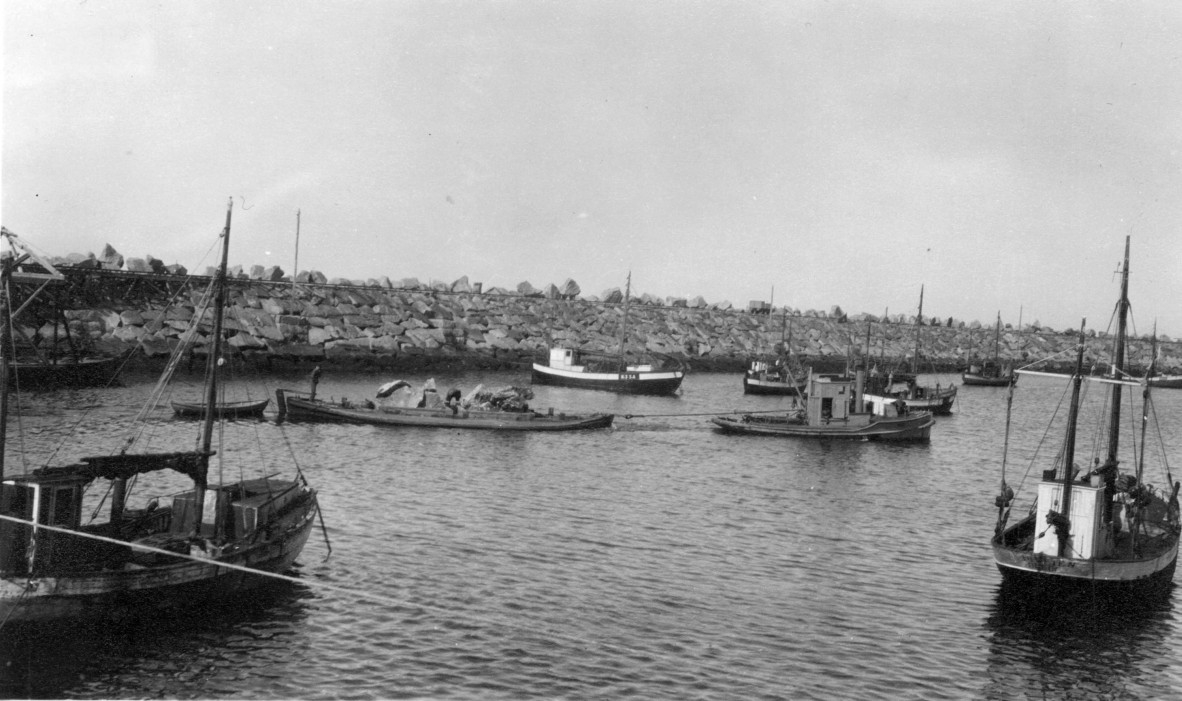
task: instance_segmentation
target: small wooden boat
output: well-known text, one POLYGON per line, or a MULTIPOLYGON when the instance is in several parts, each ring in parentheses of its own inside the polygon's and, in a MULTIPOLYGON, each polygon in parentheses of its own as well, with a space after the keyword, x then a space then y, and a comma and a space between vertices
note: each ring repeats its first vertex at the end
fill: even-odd
POLYGON ((746 414, 738 417, 722 416, 713 418, 712 422, 725 433, 822 439, 848 439, 886 441, 928 441, 934 420, 930 412, 897 413, 899 403, 892 401, 871 401, 862 394, 863 377, 860 370, 855 378, 840 375, 810 374, 807 401, 804 406, 784 414, 746 414))
MULTIPOLYGON (((269 398, 257 401, 249 400, 216 403, 214 415, 218 418, 240 418, 263 417, 266 408, 270 403, 269 398)), ((206 413, 206 402, 184 402, 172 401, 171 405, 176 416, 187 418, 203 418, 206 413)))
POLYGON ((984 386, 999 387, 1008 385, 1014 377, 1012 373, 991 364, 987 361, 981 365, 971 365, 962 375, 962 384, 966 386, 984 386))
POLYGON ((392 426, 471 429, 505 431, 568 431, 611 427, 614 419, 614 414, 572 415, 552 412, 541 413, 530 410, 514 411, 491 409, 464 408, 457 405, 438 408, 386 406, 367 401, 359 404, 346 400, 331 402, 316 398, 312 394, 278 388, 276 398, 280 420, 310 420, 392 426))
POLYGON ((618 354, 595 353, 566 348, 550 348, 548 362, 536 362, 532 364, 532 382, 536 384, 609 391, 628 394, 663 395, 676 393, 685 375, 685 364, 664 354, 651 354, 653 362, 630 363, 625 359, 630 293, 630 274, 624 299, 624 310, 618 354))
POLYGON ((118 375, 118 358, 93 355, 92 357, 63 357, 46 360, 29 360, 15 361, 10 364, 9 384, 24 391, 31 390, 66 388, 99 387, 112 383, 118 375))
POLYGON ((785 308, 780 342, 775 357, 752 360, 744 375, 743 382, 744 394, 757 395, 790 396, 802 397, 807 389, 808 379, 808 372, 793 362, 791 351, 791 325, 787 320, 788 314, 785 308))
POLYGON ((993 359, 978 363, 972 363, 962 375, 962 383, 966 386, 1007 386, 1015 377, 1012 368, 1003 368, 1000 358, 1000 312, 998 314, 995 330, 995 338, 993 359))
POLYGON ((1148 378, 1147 382, 1151 387, 1160 388, 1166 388, 1175 389, 1182 388, 1182 375, 1176 375, 1158 374, 1148 378))
MULTIPOLYGON (((177 608, 227 601, 275 580, 268 575, 285 572, 301 553, 319 512, 317 496, 297 469, 292 479, 270 476, 219 483, 209 481, 216 417, 209 413, 202 424, 196 451, 127 453, 138 436, 111 454, 84 458, 73 464, 41 467, 25 474, 4 474, 4 433, 0 431, 0 625, 79 621, 83 619, 144 617, 177 608), (131 508, 132 489, 141 475, 172 469, 192 479, 193 488, 172 496, 168 504, 154 499, 140 508, 131 508), (108 521, 83 522, 95 503, 86 488, 98 479, 110 483, 108 521)), ((211 337, 216 347, 221 338, 232 201, 226 215, 221 261, 212 290, 216 296, 211 337)), ((8 257, 0 267, 0 377, 7 373, 9 341, 8 282, 13 264, 8 257)), ((213 352, 207 374, 207 404, 216 403, 219 353, 213 352)), ((7 423, 9 387, 0 381, 0 425, 7 423)))
MULTIPOLYGON (((998 517, 991 542, 995 562, 1005 582, 1031 598, 1050 598, 1050 605, 1060 606, 1078 594, 1089 604, 1101 595, 1113 595, 1122 607, 1135 607, 1147 596, 1170 591, 1174 577, 1182 524, 1179 513, 1179 483, 1171 474, 1161 436, 1146 436, 1151 424, 1160 427, 1147 381, 1130 381, 1125 373, 1129 271, 1129 237, 1126 241, 1118 313, 1119 319, 1110 374, 1084 377, 1086 338, 1081 323, 1075 370, 1068 383, 1071 393, 1062 448, 1045 452, 1054 458, 1033 479, 1033 502, 1024 504, 1014 524, 1009 522, 1016 495, 1002 457, 1000 492, 994 501, 998 517), (1109 395, 1103 399, 1104 421, 1094 422, 1098 435, 1086 440, 1080 435, 1081 384, 1087 379, 1110 386, 1109 395), (1125 386, 1141 386, 1142 398, 1137 427, 1122 426, 1122 395, 1125 386), (1094 455, 1077 454, 1089 446, 1094 455)), ((1025 478, 1019 474, 1017 487, 1020 491, 1025 478)))
POLYGON ((909 411, 924 411, 939 415, 951 414, 958 391, 956 384, 942 385, 921 385, 918 380, 918 360, 920 355, 921 341, 923 298, 922 286, 916 320, 916 342, 910 372, 890 372, 883 374, 873 373, 867 380, 866 394, 882 400, 900 399, 909 411))
POLYGON ((796 376, 787 369, 783 364, 777 365, 762 361, 752 361, 749 368, 745 372, 743 383, 744 394, 757 395, 796 396, 803 396, 807 389, 807 375, 796 376))

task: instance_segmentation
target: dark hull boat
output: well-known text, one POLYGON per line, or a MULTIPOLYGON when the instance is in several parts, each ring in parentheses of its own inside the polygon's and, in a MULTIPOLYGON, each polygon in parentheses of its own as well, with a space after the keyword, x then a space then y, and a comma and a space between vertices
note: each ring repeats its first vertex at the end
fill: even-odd
POLYGON ((9 384, 23 391, 33 390, 78 387, 101 387, 112 383, 118 375, 118 359, 111 357, 84 357, 80 358, 64 357, 53 360, 39 361, 15 361, 10 364, 9 384))
POLYGON ((797 378, 785 368, 781 366, 770 366, 764 361, 753 361, 750 367, 745 373, 743 380, 744 394, 757 395, 796 396, 802 396, 807 388, 807 374, 797 378))
POLYGON ((872 377, 868 382, 867 394, 883 400, 901 400, 907 409, 913 411, 925 411, 937 415, 951 415, 957 395, 957 387, 953 385, 921 385, 914 374, 901 373, 880 377, 872 377))
MULTIPOLYGON (((263 416, 267 407, 270 403, 269 399, 261 400, 248 400, 228 402, 220 402, 215 405, 215 416, 219 418, 255 418, 263 416)), ((207 403, 201 402, 184 402, 172 401, 171 405, 177 417, 190 418, 201 418, 205 416, 207 403)))
POLYGON ((1012 368, 1003 368, 1000 358, 1000 312, 995 327, 995 342, 993 358, 984 362, 971 364, 968 370, 962 373, 962 384, 966 386, 990 386, 995 387, 1008 385, 1015 377, 1012 368))
POLYGON ((1131 382, 1124 370, 1128 304, 1129 244, 1126 240, 1120 299, 1117 310, 1119 325, 1114 344, 1111 375, 1084 378, 1085 334, 1081 325, 1075 372, 1070 379, 1071 394, 1064 444, 1036 484, 1033 502, 1016 523, 1009 523, 1016 491, 1007 483, 1004 467, 999 496, 995 500, 999 515, 991 543, 995 562, 1005 581, 1015 591, 1064 596, 1074 592, 1118 595, 1124 607, 1136 607, 1141 600, 1136 594, 1152 594, 1171 584, 1176 565, 1180 527, 1178 494, 1179 487, 1163 458, 1160 467, 1165 487, 1153 487, 1147 474, 1150 446, 1163 444, 1160 439, 1146 440, 1146 433, 1156 416, 1148 382, 1131 382), (1106 416, 1097 438, 1084 441, 1098 453, 1091 462, 1076 452, 1083 381, 1097 381, 1109 386, 1111 394, 1105 401, 1106 416), (1142 387, 1141 421, 1128 457, 1120 451, 1122 394, 1125 385, 1142 387), (1079 462, 1095 469, 1079 468, 1079 462))
POLYGON ((489 410, 456 407, 424 408, 369 405, 360 406, 347 402, 334 403, 315 398, 309 394, 279 389, 276 396, 280 419, 308 420, 408 427, 468 429, 503 431, 566 431, 607 428, 613 424, 613 414, 570 415, 563 413, 540 413, 528 410, 523 411, 489 410))
POLYGON ((1148 379, 1148 383, 1151 387, 1160 388, 1178 389, 1182 387, 1182 375, 1156 375, 1148 379))
POLYGON ((686 371, 685 364, 667 355, 652 354, 653 362, 628 363, 625 358, 630 300, 630 274, 624 297, 623 318, 620 325, 620 345, 618 354, 588 352, 567 348, 554 347, 549 349, 549 358, 544 362, 532 363, 531 381, 536 384, 616 392, 624 394, 663 395, 675 394, 680 387, 686 371))
POLYGON ((738 417, 722 416, 713 418, 711 422, 725 433, 819 439, 845 439, 887 441, 928 441, 934 420, 930 413, 923 412, 898 414, 896 403, 875 403, 862 395, 862 376, 860 371, 856 378, 833 375, 811 375, 808 379, 808 398, 805 406, 784 414, 746 414, 738 417))
POLYGON ((1008 385, 1011 381, 1011 375, 994 374, 983 371, 974 371, 971 369, 962 374, 962 384, 966 386, 979 386, 1002 387, 1008 385))
POLYGON ((916 322, 916 338, 915 349, 910 372, 892 372, 885 375, 874 374, 868 379, 866 393, 880 401, 901 400, 908 411, 923 411, 938 415, 946 415, 951 414, 959 390, 955 384, 943 385, 921 385, 918 378, 918 360, 920 356, 923 300, 922 286, 916 322))
MULTIPOLYGON (((216 416, 207 412, 201 427, 198 449, 179 452, 130 453, 135 436, 112 454, 85 458, 74 464, 42 467, 21 475, 4 475, 4 446, 0 444, 0 624, 70 622, 88 618, 132 618, 161 610, 222 602, 268 583, 291 566, 303 549, 319 512, 317 496, 297 470, 294 479, 266 477, 211 484, 209 476, 216 416), (166 470, 178 472, 191 479, 193 488, 174 495, 166 505, 155 499, 140 508, 130 508, 129 497, 139 477, 166 470), (109 484, 109 520, 83 524, 84 489, 99 480, 109 484)), ((226 254, 230 233, 231 206, 227 209, 221 263, 210 291, 214 312, 212 338, 216 350, 223 337, 222 315, 225 305, 226 254)), ((4 259, 0 303, 0 375, 8 374, 8 278, 21 259, 4 259)), ((207 406, 216 404, 220 352, 211 353, 207 375, 207 406)), ((7 425, 9 388, 7 382, 0 382, 0 425, 7 425)))
POLYGON ((802 397, 807 390, 809 372, 793 362, 791 326, 788 320, 788 310, 784 308, 781 338, 776 350, 777 356, 751 360, 743 379, 744 394, 753 395, 788 396, 802 397))

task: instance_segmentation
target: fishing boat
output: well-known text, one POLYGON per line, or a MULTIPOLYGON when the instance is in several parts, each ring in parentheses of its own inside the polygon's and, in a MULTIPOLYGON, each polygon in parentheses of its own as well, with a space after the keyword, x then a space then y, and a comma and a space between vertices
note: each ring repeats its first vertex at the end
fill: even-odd
POLYGON ((717 416, 711 420, 723 433, 821 439, 848 439, 882 441, 929 441, 934 418, 929 412, 908 412, 899 402, 868 398, 863 394, 864 374, 860 369, 855 376, 830 374, 809 374, 806 403, 786 413, 748 413, 737 416, 717 416))
POLYGON ((920 384, 919 379, 919 361, 921 345, 923 298, 923 287, 921 287, 918 312, 916 318, 916 342, 910 372, 900 371, 872 372, 867 381, 866 394, 878 400, 887 401, 897 399, 902 400, 908 410, 930 412, 937 415, 951 414, 958 390, 956 384, 920 384))
POLYGON ((610 391, 627 394, 664 395, 677 393, 686 371, 685 364, 669 355, 652 353, 649 362, 629 362, 625 356, 627 340, 630 299, 630 273, 626 288, 621 326, 619 351, 615 355, 558 347, 550 347, 548 361, 532 363, 532 382, 537 384, 610 391))
POLYGON ((22 390, 42 390, 62 388, 100 387, 115 382, 119 369, 119 362, 117 358, 109 356, 68 356, 43 359, 14 361, 10 366, 9 383, 22 390))
POLYGON ((801 396, 807 390, 808 376, 807 372, 794 363, 790 349, 791 345, 791 325, 787 318, 789 312, 784 308, 779 351, 773 358, 758 358, 751 360, 743 378, 744 394, 758 395, 801 396))
POLYGON ((967 386, 1004 386, 1010 383, 1014 376, 1011 368, 1003 368, 1000 359, 1000 332, 1001 324, 999 311, 995 328, 995 337, 993 359, 971 364, 968 370, 962 373, 962 383, 967 386))
MULTIPOLYGON (((1070 594, 1073 589, 1088 595, 1115 593, 1127 606, 1136 604, 1130 593, 1159 591, 1171 585, 1176 564, 1180 526, 1178 497, 1179 487, 1163 458, 1160 465, 1151 466, 1148 454, 1163 446, 1160 436, 1146 440, 1146 432, 1157 419, 1148 382, 1132 380, 1125 370, 1129 268, 1129 241, 1126 237, 1120 296, 1116 311, 1117 327, 1109 372, 1102 376, 1084 377, 1085 323, 1081 323, 1075 369, 1069 380, 1070 397, 1063 443, 1034 486, 1033 502, 1010 523, 1017 493, 1008 482, 1004 453, 996 524, 992 544, 994 559, 1006 583, 1032 592, 1070 594), (1108 388, 1095 439, 1078 436, 1081 410, 1081 386, 1095 381, 1108 388), (1122 399, 1125 386, 1141 386, 1140 424, 1128 427, 1134 435, 1122 437, 1122 399), (1158 467, 1164 483, 1153 487, 1147 468, 1158 467), (1094 454, 1084 457, 1078 447, 1090 445, 1094 454), (1122 438, 1132 438, 1122 453, 1122 438)), ((1040 374, 1027 369, 1019 373, 1040 374)))
MULTIPOLYGON (((467 429, 502 431, 567 431, 609 428, 615 419, 613 414, 596 413, 585 415, 569 414, 551 409, 544 413, 532 410, 516 388, 484 392, 480 386, 464 400, 456 389, 444 400, 435 393, 433 381, 428 381, 420 401, 412 406, 404 402, 385 403, 367 399, 359 402, 345 398, 329 401, 317 397, 317 384, 320 372, 313 371, 311 392, 283 389, 275 390, 280 420, 301 420, 409 427, 467 429)), ((409 382, 399 381, 385 385, 377 391, 376 400, 386 398, 399 388, 410 390, 409 382)))
POLYGON ((93 387, 113 384, 117 379, 120 361, 116 357, 86 352, 72 334, 56 295, 51 302, 39 306, 50 311, 24 324, 17 323, 20 311, 30 307, 27 303, 41 295, 50 296, 55 287, 67 282, 65 276, 16 234, 0 226, 0 235, 9 244, 5 255, 14 262, 11 274, 15 306, 20 308, 13 314, 12 341, 16 355, 9 360, 8 384, 22 391, 76 387, 93 387), (52 336, 39 345, 36 333, 25 330, 24 326, 34 329, 45 326, 52 326, 52 336), (16 300, 14 296, 31 291, 24 300, 16 300))
POLYGON ((1161 388, 1177 389, 1182 388, 1182 375, 1172 374, 1155 374, 1146 379, 1150 387, 1161 388))
MULTIPOLYGON (((267 407, 271 403, 268 398, 257 400, 221 401, 214 405, 214 413, 217 418, 255 418, 263 416, 267 407)), ((183 402, 174 400, 170 402, 176 416, 186 418, 203 418, 209 405, 205 402, 183 402)))
MULTIPOLYGON (((127 618, 187 606, 220 603, 268 583, 291 566, 302 551, 319 512, 317 496, 297 467, 293 479, 268 476, 211 483, 210 464, 214 455, 215 415, 207 411, 199 431, 197 449, 171 452, 132 453, 135 437, 115 453, 83 458, 74 464, 43 466, 25 474, 4 475, 3 461, 10 393, 5 382, 0 382, 0 624, 71 622, 91 618, 127 618), (192 481, 192 488, 173 495, 167 504, 155 499, 135 509, 130 498, 139 477, 165 471, 177 471, 192 481), (109 519, 83 523, 83 499, 88 486, 105 482, 109 493, 98 503, 109 504, 109 519)), ((232 202, 226 213, 220 265, 209 291, 214 300, 206 402, 216 404, 232 202)), ((0 374, 8 374, 8 279, 13 266, 10 260, 3 267, 0 303, 0 374)))

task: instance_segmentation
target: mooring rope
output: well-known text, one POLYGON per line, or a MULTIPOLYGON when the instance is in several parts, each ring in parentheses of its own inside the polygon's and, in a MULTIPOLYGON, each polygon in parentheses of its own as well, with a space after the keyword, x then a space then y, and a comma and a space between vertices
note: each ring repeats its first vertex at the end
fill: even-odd
POLYGON ((736 410, 693 413, 651 414, 625 414, 621 417, 625 419, 642 418, 696 417, 701 416, 714 416, 736 414, 750 415, 759 414, 773 414, 786 413, 792 409, 778 409, 776 410, 736 410))

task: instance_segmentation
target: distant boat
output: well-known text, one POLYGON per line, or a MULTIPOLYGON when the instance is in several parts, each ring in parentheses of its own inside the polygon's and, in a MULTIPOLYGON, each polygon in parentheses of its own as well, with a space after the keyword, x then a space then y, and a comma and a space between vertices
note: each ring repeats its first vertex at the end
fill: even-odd
MULTIPOLYGON (((445 400, 437 396, 433 381, 428 381, 419 407, 376 403, 369 400, 358 402, 345 399, 326 401, 315 395, 320 373, 313 371, 311 392, 282 389, 275 390, 280 420, 305 420, 407 427, 466 429, 504 431, 566 431, 607 428, 613 424, 614 415, 599 413, 581 415, 550 411, 544 413, 532 411, 517 388, 485 392, 479 387, 472 392, 468 401, 463 401, 458 390, 453 390, 445 400)), ((382 386, 376 395, 380 398, 392 394, 391 387, 409 389, 409 383, 397 381, 382 386)), ((532 397, 527 388, 524 398, 532 397)))
MULTIPOLYGON (((209 470, 215 432, 214 415, 208 414, 202 423, 196 451, 129 453, 126 446, 112 454, 83 458, 76 464, 43 467, 21 475, 4 475, 5 433, 0 431, 0 623, 76 622, 82 619, 158 615, 162 610, 225 601, 273 581, 266 575, 285 572, 301 554, 319 511, 316 493, 298 472, 292 480, 270 476, 210 484, 209 470), (127 506, 129 491, 141 474, 174 470, 192 479, 193 488, 172 496, 168 505, 153 500, 140 509, 127 506), (109 520, 83 523, 83 514, 104 501, 109 507, 109 520), (109 484, 108 499, 97 500, 86 488, 100 478, 109 484)), ((227 254, 232 204, 226 214, 221 260, 212 290, 215 296, 206 402, 214 404, 219 378, 218 347, 222 338, 227 254)), ((9 300, 6 293, 13 265, 5 260, 0 285, 0 374, 7 374, 9 357, 9 300)), ((0 381, 0 426, 7 425, 10 388, 0 381)), ((227 451, 227 463, 236 459, 233 451, 227 451)))
MULTIPOLYGON (((219 418, 240 418, 259 417, 263 416, 266 408, 270 402, 269 398, 260 400, 248 400, 225 402, 220 402, 215 405, 215 416, 219 418)), ((207 404, 203 402, 184 402, 172 401, 171 406, 177 416, 188 418, 201 418, 205 416, 207 404)))
POLYGON ((1169 388, 1173 389, 1182 388, 1182 375, 1175 375, 1159 374, 1148 378, 1147 382, 1151 387, 1160 388, 1169 388))
POLYGON ((779 351, 772 357, 768 357, 752 359, 743 377, 744 394, 756 395, 801 396, 807 390, 808 372, 793 361, 790 349, 791 339, 791 324, 787 320, 787 310, 785 307, 779 351))
POLYGON ((1162 444, 1161 435, 1145 440, 1151 419, 1157 421, 1148 383, 1129 380, 1125 370, 1129 269, 1129 240, 1127 236, 1117 313, 1119 320, 1110 375, 1084 378, 1086 337, 1081 323, 1075 369, 1069 383, 1071 391, 1064 442, 1038 480, 1033 503, 1019 513, 1017 523, 1009 523, 1016 491, 1008 482, 1003 455, 997 521, 991 543, 996 564, 1005 581, 1035 595, 1049 594, 1053 604, 1062 603, 1073 590, 1089 599, 1101 594, 1117 594, 1122 605, 1137 606, 1139 594, 1169 590, 1175 570, 1180 529, 1178 492, 1180 487, 1163 458, 1159 467, 1164 484, 1152 487, 1146 474, 1148 455, 1162 444), (1105 420, 1096 424, 1098 436, 1077 441, 1081 400, 1081 386, 1085 379, 1108 384, 1111 395, 1104 400, 1105 420), (1142 386, 1142 406, 1139 425, 1134 428, 1127 456, 1119 451, 1122 435, 1122 391, 1127 386, 1142 386), (1077 445, 1091 446, 1096 455, 1092 463, 1085 457, 1078 463, 1077 445))
POLYGON ((9 384, 23 391, 65 388, 101 387, 110 384, 117 378, 119 371, 119 361, 116 357, 98 356, 75 357, 70 356, 38 360, 13 361, 10 365, 9 384))
POLYGON ((999 311, 995 328, 995 338, 993 359, 977 364, 972 364, 962 375, 962 383, 967 386, 1004 386, 1010 383, 1015 377, 1012 368, 1003 368, 1000 359, 1000 332, 1001 324, 999 311))
POLYGON ((807 401, 803 406, 788 412, 771 414, 753 413, 737 416, 719 416, 710 420, 725 433, 819 439, 847 439, 885 441, 929 441, 934 418, 929 412, 899 413, 900 402, 873 400, 862 394, 864 374, 859 370, 856 375, 809 374, 807 401))
POLYGON ((883 372, 872 372, 867 381, 866 394, 881 400, 899 399, 903 401, 907 409, 913 411, 926 411, 939 415, 951 414, 957 394, 956 384, 940 385, 921 385, 918 380, 919 372, 918 363, 921 347, 923 296, 922 286, 916 320, 916 342, 910 372, 887 371, 883 372))
POLYGON ((532 382, 537 384, 610 391, 627 394, 663 395, 676 393, 685 375, 685 364, 665 354, 651 354, 650 362, 630 362, 626 360, 626 349, 630 295, 630 273, 625 293, 623 318, 621 325, 619 352, 614 355, 556 347, 550 348, 547 363, 534 362, 532 366, 532 382))

